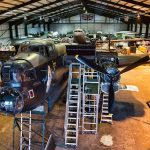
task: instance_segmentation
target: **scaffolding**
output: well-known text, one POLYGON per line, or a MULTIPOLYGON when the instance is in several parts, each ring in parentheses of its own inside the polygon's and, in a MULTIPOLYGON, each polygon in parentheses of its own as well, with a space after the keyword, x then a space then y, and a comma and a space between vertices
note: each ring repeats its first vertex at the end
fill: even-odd
POLYGON ((68 146, 77 146, 78 142, 78 135, 80 127, 81 127, 81 132, 84 133, 91 133, 96 134, 98 133, 99 115, 99 110, 101 110, 101 114, 100 123, 105 122, 113 123, 112 122, 112 115, 109 115, 108 110, 108 94, 106 94, 102 92, 100 87, 101 83, 100 78, 100 73, 88 67, 89 66, 82 65, 79 63, 71 63, 69 67, 69 76, 68 80, 67 97, 66 107, 65 122, 64 128, 65 130, 65 145, 68 146), (102 99, 101 104, 103 105, 99 105, 100 103, 100 98, 102 99))
POLYGON ((15 147, 15 129, 17 126, 20 132, 20 139, 19 150, 23 150, 25 149, 29 150, 32 150, 34 146, 38 147, 39 149, 39 146, 41 150, 44 150, 45 143, 49 139, 45 138, 45 114, 46 114, 44 110, 44 106, 40 106, 34 110, 27 112, 19 114, 18 115, 14 117, 13 137, 13 149, 17 149, 15 147), (36 131, 34 126, 33 125, 33 124, 37 125, 41 125, 42 134, 36 131), (36 139, 36 141, 32 138, 34 134, 38 135, 38 137, 43 141, 39 141, 39 139, 36 139), (37 116, 34 116, 35 115, 37 116))

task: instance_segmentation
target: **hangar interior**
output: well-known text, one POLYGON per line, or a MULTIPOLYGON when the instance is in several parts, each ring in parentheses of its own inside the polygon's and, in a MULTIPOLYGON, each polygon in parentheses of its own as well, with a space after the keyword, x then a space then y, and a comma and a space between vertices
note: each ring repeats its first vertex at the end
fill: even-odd
POLYGON ((149 86, 150 76, 149 60, 150 56, 150 0, 47 0, 2 0, 0 3, 0 150, 6 150, 25 149, 32 150, 36 149, 43 150, 72 150, 74 149, 83 150, 150 150, 150 98, 149 96, 150 90, 149 86))
POLYGON ((77 0, 75 1, 71 0, 65 1, 45 1, 47 0, 39 1, 14 1, 2 1, 0 8, 1 8, 0 25, 1 40, 5 39, 9 40, 11 38, 26 36, 30 33, 33 27, 40 31, 59 31, 60 33, 64 33, 71 32, 74 28, 79 27, 89 30, 89 32, 101 31, 104 33, 115 33, 115 32, 128 30, 137 32, 141 34, 146 34, 145 36, 147 37, 150 31, 149 26, 149 0, 143 1, 135 1, 131 2, 126 0, 122 1, 112 0, 114 1, 98 1, 90 0, 85 2, 77 0), (93 18, 88 20, 88 21, 81 16, 84 12, 93 13, 93 18), (140 24, 135 21, 138 14, 142 17, 142 21, 140 24), (129 22, 124 21, 125 17, 129 18, 129 22))

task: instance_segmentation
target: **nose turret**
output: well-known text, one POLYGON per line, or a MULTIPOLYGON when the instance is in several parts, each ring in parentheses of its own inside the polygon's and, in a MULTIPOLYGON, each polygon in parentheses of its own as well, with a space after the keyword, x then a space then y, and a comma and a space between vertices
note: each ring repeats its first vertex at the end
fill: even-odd
POLYGON ((23 96, 22 95, 19 91, 14 88, 8 87, 3 87, 5 88, 1 88, 0 91, 0 111, 4 112, 5 113, 13 114, 13 115, 21 112, 24 106, 23 96))
POLYGON ((7 62, 2 65, 1 74, 2 78, 2 82, 9 82, 14 81, 15 82, 19 82, 19 74, 22 69, 21 65, 17 62, 15 61, 10 61, 8 62, 7 62))

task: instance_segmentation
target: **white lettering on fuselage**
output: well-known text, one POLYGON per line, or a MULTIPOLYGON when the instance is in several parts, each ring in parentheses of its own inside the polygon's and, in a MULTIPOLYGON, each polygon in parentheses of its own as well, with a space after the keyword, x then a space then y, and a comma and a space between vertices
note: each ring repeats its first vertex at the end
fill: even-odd
POLYGON ((30 99, 31 99, 35 97, 33 89, 32 89, 28 91, 30 99))

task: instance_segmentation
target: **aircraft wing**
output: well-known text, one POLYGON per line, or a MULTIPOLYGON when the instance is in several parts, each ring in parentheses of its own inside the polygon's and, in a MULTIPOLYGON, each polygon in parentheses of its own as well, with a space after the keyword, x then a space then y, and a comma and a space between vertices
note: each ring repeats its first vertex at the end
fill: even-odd
POLYGON ((121 39, 115 40, 111 40, 111 42, 133 42, 136 41, 134 42, 146 40, 143 38, 135 38, 133 39, 121 39))
POLYGON ((141 58, 145 57, 147 55, 145 54, 134 54, 130 55, 120 55, 118 56, 119 62, 119 67, 126 66, 131 64, 135 62, 141 58))
MULTIPOLYGON (((139 38, 136 38, 132 39, 124 39, 110 40, 111 43, 112 42, 116 43, 119 42, 132 42, 145 41, 150 41, 150 39, 139 38)), ((97 41, 100 43, 108 43, 109 41, 107 40, 105 41, 97 41)))

